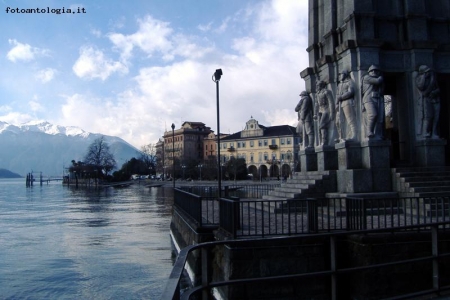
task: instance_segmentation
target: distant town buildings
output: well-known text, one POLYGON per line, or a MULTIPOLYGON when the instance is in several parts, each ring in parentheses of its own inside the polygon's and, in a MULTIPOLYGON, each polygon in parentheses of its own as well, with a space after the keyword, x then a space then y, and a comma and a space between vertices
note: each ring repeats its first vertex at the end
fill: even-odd
MULTIPOLYGON (((223 166, 232 158, 241 158, 245 160, 249 174, 257 178, 289 176, 298 164, 299 138, 294 127, 287 125, 273 126, 267 127, 259 124, 252 116, 246 123, 244 130, 230 135, 221 134, 220 143, 220 161, 223 166)), ((175 173, 180 174, 180 170, 184 172, 184 168, 194 165, 199 168, 206 167, 205 161, 217 167, 217 135, 202 122, 190 122, 186 121, 178 128, 171 131, 166 131, 156 145, 156 152, 159 159, 159 165, 163 167, 163 172, 168 175, 172 174, 173 166, 179 170, 175 173)))

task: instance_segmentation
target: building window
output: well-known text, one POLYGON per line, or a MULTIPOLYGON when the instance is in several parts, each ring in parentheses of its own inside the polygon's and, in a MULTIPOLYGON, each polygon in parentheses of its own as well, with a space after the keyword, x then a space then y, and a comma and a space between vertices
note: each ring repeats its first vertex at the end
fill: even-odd
POLYGON ((287 138, 287 144, 290 145, 291 143, 291 138, 287 138))
POLYGON ((242 148, 246 148, 246 142, 242 142, 242 148))
POLYGON ((250 155, 250 160, 253 164, 254 158, 254 156, 252 152, 250 155))
POLYGON ((259 162, 262 162, 262 154, 264 154, 260 152, 258 155, 259 157, 259 162))
POLYGON ((285 153, 281 153, 280 159, 283 160, 285 159, 285 153))
POLYGON ((280 139, 280 144, 283 145, 285 144, 285 139, 283 138, 280 139))
POLYGON ((250 141, 250 147, 254 147, 254 141, 250 141))
POLYGON ((267 161, 268 159, 268 155, 266 151, 264 154, 264 160, 267 161))
POLYGON ((271 142, 272 144, 270 145, 276 145, 276 139, 272 139, 271 142))
POLYGON ((208 145, 205 145, 205 150, 208 150, 208 145))
POLYGON ((258 142, 258 146, 261 147, 262 147, 262 140, 259 140, 258 142))
POLYGON ((268 140, 264 140, 264 146, 267 146, 268 144, 268 140))
POLYGON ((222 145, 223 149, 226 149, 227 147, 227 143, 223 143, 222 145))
POLYGON ((237 142, 237 148, 241 148, 241 142, 237 142))

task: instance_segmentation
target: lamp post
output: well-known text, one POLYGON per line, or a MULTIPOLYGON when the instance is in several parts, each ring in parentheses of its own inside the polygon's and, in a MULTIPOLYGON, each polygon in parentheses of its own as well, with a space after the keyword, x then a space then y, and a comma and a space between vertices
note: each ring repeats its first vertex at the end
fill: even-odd
POLYGON ((221 69, 216 69, 215 73, 213 74, 212 79, 216 84, 216 93, 217 113, 217 130, 218 136, 217 134, 218 156, 218 162, 217 160, 218 166, 218 198, 221 198, 221 172, 220 168, 221 164, 220 157, 220 124, 219 103, 219 82, 223 74, 221 69))
POLYGON ((202 181, 202 174, 201 173, 203 165, 201 164, 199 164, 198 167, 200 171, 200 181, 202 181))
POLYGON ((181 164, 182 172, 182 177, 183 181, 185 178, 184 174, 185 176, 185 170, 186 166, 183 164, 182 166, 181 164))
POLYGON ((172 173, 173 188, 175 189, 175 165, 174 154, 175 150, 174 145, 174 132, 175 126, 173 122, 171 126, 172 130, 172 161, 173 159, 172 168, 173 168, 172 173))

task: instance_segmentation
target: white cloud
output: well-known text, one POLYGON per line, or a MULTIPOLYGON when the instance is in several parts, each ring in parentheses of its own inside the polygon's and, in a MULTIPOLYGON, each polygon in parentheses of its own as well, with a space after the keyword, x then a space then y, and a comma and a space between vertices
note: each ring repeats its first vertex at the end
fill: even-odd
MULTIPOLYGON (((109 38, 121 55, 122 67, 133 57, 133 51, 140 50, 148 56, 159 55, 166 60, 166 65, 159 67, 149 65, 141 67, 134 79, 135 85, 121 91, 112 99, 79 94, 68 97, 62 108, 64 119, 60 124, 75 125, 90 131, 120 136, 137 147, 157 141, 167 127, 173 122, 178 128, 183 121, 201 121, 216 130, 216 103, 215 84, 211 80, 211 76, 215 69, 222 68, 224 73, 220 85, 220 104, 221 132, 232 133, 241 130, 245 123, 252 115, 263 125, 269 126, 285 124, 296 126, 297 116, 294 110, 299 98, 299 94, 304 88, 304 81, 299 77, 299 72, 308 67, 307 42, 307 16, 298 9, 305 10, 306 5, 291 1, 266 1, 261 4, 255 5, 249 10, 239 12, 239 16, 228 17, 223 37, 231 35, 229 31, 239 28, 239 34, 231 33, 239 38, 228 41, 235 53, 226 53, 227 49, 219 49, 199 46, 204 42, 197 37, 183 35, 170 28, 170 24, 147 17, 139 21, 139 27, 136 32, 128 35, 117 33, 109 34, 109 38), (243 35, 244 27, 251 30, 243 35), (181 59, 173 60, 177 56, 181 59), (276 32, 281 29, 285 32, 276 32)), ((99 61, 106 61, 113 65, 112 61, 105 59, 102 52, 92 48, 83 55, 92 59, 78 70, 80 77, 94 78, 93 74, 100 78, 100 72, 107 68, 96 69, 87 67, 94 65, 92 57, 103 57, 99 61)), ((203 30, 211 30, 207 25, 203 30)))
POLYGON ((57 72, 55 69, 50 68, 46 68, 46 69, 39 70, 36 74, 35 77, 43 83, 47 83, 51 81, 54 77, 57 72))
POLYGON ((12 110, 11 106, 7 105, 3 105, 1 106, 0 107, 0 113, 8 112, 12 110))
POLYGON ((212 26, 213 22, 209 22, 208 24, 204 25, 201 24, 196 27, 201 31, 204 32, 210 31, 212 26))
POLYGON ((22 113, 18 112, 10 112, 4 115, 0 115, 0 121, 15 125, 18 125, 29 122, 36 119, 34 117, 27 114, 22 113))
POLYGON ((36 95, 34 95, 32 100, 28 102, 28 104, 30 108, 33 112, 37 112, 44 111, 44 107, 39 103, 39 97, 36 95))
POLYGON ((130 35, 125 35, 118 33, 111 33, 109 37, 111 41, 121 52, 122 59, 127 59, 131 57, 133 48, 137 47, 143 51, 149 56, 152 56, 154 52, 158 51, 162 53, 169 51, 172 47, 172 43, 168 38, 173 30, 169 27, 169 23, 160 21, 155 19, 150 16, 148 16, 143 19, 138 19, 139 27, 137 32, 130 35))
POLYGON ((23 61, 29 61, 34 60, 37 56, 41 56, 48 55, 49 50, 33 47, 28 44, 23 44, 14 39, 9 39, 8 41, 10 45, 13 45, 13 48, 8 52, 6 56, 10 61, 14 62, 22 60, 23 61))
POLYGON ((82 47, 80 50, 80 55, 75 63, 72 68, 74 72, 78 77, 83 78, 92 79, 99 78, 104 81, 112 74, 116 72, 123 73, 129 72, 127 66, 120 62, 114 61, 105 57, 103 52, 93 47, 82 47))

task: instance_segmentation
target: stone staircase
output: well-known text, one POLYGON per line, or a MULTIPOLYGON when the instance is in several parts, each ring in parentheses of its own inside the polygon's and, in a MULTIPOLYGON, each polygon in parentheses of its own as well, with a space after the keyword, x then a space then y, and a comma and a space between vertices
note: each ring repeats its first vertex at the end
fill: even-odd
POLYGON ((392 169, 393 189, 398 192, 400 197, 450 197, 450 167, 429 167, 417 168, 410 167, 406 168, 396 168, 392 169))
POLYGON ((282 183, 280 187, 276 188, 267 195, 263 196, 263 199, 268 200, 275 200, 298 199, 310 197, 323 197, 328 192, 335 192, 337 187, 336 180, 336 171, 311 171, 307 172, 294 173, 293 178, 288 179, 285 183, 282 183))

